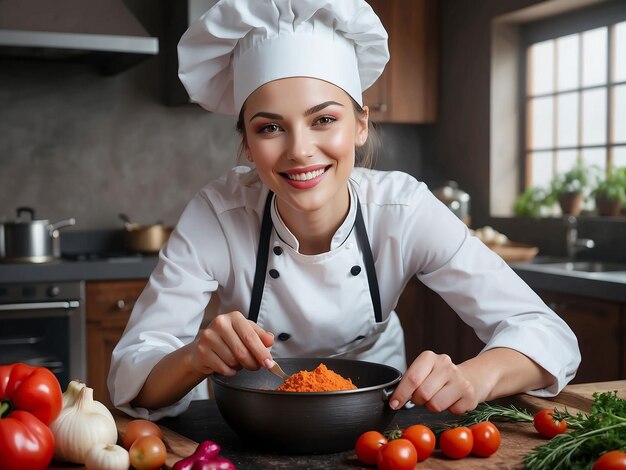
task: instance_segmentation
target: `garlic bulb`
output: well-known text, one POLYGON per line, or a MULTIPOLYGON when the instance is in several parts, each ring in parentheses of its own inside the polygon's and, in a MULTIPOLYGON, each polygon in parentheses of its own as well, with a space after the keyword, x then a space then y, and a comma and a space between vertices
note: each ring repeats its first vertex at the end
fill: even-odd
POLYGON ((73 402, 68 396, 67 405, 62 410, 58 418, 49 425, 55 439, 55 451, 54 455, 57 459, 81 464, 85 463, 85 454, 97 444, 116 444, 118 436, 116 424, 109 410, 101 403, 93 400, 93 389, 83 385, 83 387, 72 387, 72 393, 79 389, 73 402))
MULTIPOLYGON (((72 380, 69 384, 62 396, 62 404, 63 409, 70 406, 74 406, 74 405, 78 398, 82 389, 87 385, 80 381, 76 380, 72 380)), ((99 401, 93 400, 92 406, 96 409, 100 409, 103 414, 111 418, 111 422, 115 425, 115 421, 113 417, 107 407, 99 401)))
POLYGON ((111 444, 97 444, 88 451, 85 456, 85 465, 88 470, 128 470, 130 466, 129 452, 119 445, 111 444))

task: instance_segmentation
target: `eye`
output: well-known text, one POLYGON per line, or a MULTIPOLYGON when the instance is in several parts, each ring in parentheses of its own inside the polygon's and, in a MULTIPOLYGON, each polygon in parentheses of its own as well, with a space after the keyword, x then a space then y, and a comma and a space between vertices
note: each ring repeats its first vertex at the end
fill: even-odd
POLYGON ((269 134, 279 132, 282 128, 276 124, 272 123, 261 126, 257 131, 257 133, 262 134, 269 134))
POLYGON ((333 116, 327 115, 323 115, 316 119, 313 123, 313 125, 318 125, 325 126, 331 124, 337 120, 333 116))

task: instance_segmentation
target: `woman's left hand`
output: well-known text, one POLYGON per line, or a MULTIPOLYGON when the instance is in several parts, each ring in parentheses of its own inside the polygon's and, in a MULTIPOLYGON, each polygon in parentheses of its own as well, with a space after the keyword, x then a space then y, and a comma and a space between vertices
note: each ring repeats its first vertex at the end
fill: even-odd
POLYGON ((444 354, 437 354, 431 351, 424 351, 413 361, 394 392, 390 398, 390 406, 394 409, 398 409, 410 400, 417 405, 423 405, 431 411, 436 412, 447 410, 455 414, 461 414, 473 409, 486 398, 487 392, 478 390, 479 386, 474 383, 463 368, 453 363, 450 357, 444 354))

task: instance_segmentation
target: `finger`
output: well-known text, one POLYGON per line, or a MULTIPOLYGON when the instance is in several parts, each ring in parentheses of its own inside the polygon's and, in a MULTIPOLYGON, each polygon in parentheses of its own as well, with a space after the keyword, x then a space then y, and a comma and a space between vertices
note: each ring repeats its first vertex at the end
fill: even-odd
POLYGON ((196 342, 192 361, 194 369, 204 374, 209 374, 215 372, 228 376, 233 376, 236 372, 236 368, 229 365, 235 363, 230 350, 217 334, 209 329, 201 331, 196 342))
POLYGON ((430 399, 423 404, 430 412, 441 412, 451 407, 463 397, 463 390, 457 386, 458 384, 454 382, 448 382, 438 389, 431 399, 430 399))
POLYGON ((390 407, 393 409, 398 409, 403 406, 412 396, 415 390, 420 386, 427 376, 431 373, 434 366, 437 355, 431 351, 424 351, 415 359, 406 372, 390 398, 390 407))
POLYGON ((239 321, 234 322, 233 327, 237 337, 232 339, 232 343, 228 343, 239 362, 247 369, 252 370, 257 370, 267 359, 271 359, 271 355, 268 350, 268 348, 262 339, 262 335, 266 341, 270 340, 273 344, 273 338, 270 339, 268 334, 254 322, 245 319, 244 321, 239 321))
POLYGON ((457 368, 452 362, 448 355, 439 355, 435 358, 431 372, 416 389, 412 395, 412 401, 417 404, 426 404, 432 400, 453 378, 455 374, 458 374, 457 368))
POLYGON ((262 342, 265 346, 267 348, 271 347, 274 343, 274 339, 275 337, 273 333, 265 330, 259 326, 259 325, 253 322, 252 323, 254 328, 262 342))

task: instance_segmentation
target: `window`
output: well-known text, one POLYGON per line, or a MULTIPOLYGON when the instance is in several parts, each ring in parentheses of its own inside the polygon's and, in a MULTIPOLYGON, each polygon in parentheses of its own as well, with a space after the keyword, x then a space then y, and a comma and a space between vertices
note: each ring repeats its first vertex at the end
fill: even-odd
POLYGON ((524 30, 524 39, 526 43, 524 101, 525 116, 524 161, 525 187, 540 186, 546 187, 556 174, 565 172, 579 161, 587 167, 595 166, 605 171, 610 167, 626 166, 626 21, 623 5, 618 15, 615 8, 608 8, 592 13, 577 14, 555 21, 536 23, 524 30))

